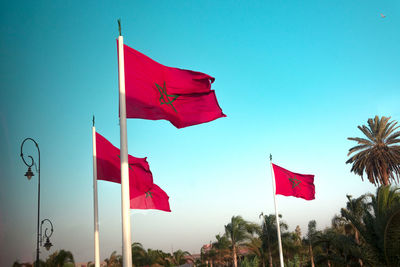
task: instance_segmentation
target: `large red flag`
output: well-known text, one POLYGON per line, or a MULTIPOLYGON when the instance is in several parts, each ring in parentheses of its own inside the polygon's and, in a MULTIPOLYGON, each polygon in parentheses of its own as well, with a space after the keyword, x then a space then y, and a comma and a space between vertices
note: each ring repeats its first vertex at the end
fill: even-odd
MULTIPOLYGON (((96 133, 96 151, 97 173, 97 180, 103 180, 117 183, 121 183, 120 153, 120 149, 114 146, 106 139, 98 133, 96 133)), ((130 184, 136 188, 141 191, 145 191, 152 187, 153 183, 153 177, 148 164, 146 158, 138 158, 128 155, 129 174, 130 178, 130 184)))
POLYGON ((164 211, 171 212, 169 204, 169 196, 157 185, 153 183, 153 186, 144 192, 133 188, 130 189, 130 205, 131 209, 155 209, 164 211))
POLYGON ((272 164, 276 183, 276 194, 287 196, 292 196, 309 200, 315 199, 314 175, 302 174, 292 172, 274 164, 272 164))
MULTIPOLYGON (((156 209, 170 212, 169 199, 168 195, 159 187, 155 184, 153 184, 153 178, 146 158, 138 158, 128 155, 130 189, 130 209, 156 209)), ((120 159, 120 149, 112 145, 109 141, 96 132, 96 152, 97 174, 97 179, 113 182, 121 184, 120 159)))
POLYGON ((208 122, 221 117, 226 117, 219 106, 214 90, 211 90, 211 84, 216 79, 204 73, 164 66, 141 53, 128 46, 124 45, 125 80, 126 102, 126 112, 127 118, 137 118, 153 120, 158 120, 162 119, 170 121, 175 127, 180 128, 208 122))

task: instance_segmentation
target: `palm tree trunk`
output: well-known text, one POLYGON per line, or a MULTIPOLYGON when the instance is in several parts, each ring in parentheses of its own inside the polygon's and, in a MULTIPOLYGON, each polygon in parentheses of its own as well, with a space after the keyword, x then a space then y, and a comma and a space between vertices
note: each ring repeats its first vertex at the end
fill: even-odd
MULTIPOLYGON (((353 226, 355 231, 355 240, 357 245, 361 244, 360 243, 359 238, 359 233, 357 229, 353 226)), ((361 267, 363 267, 363 263, 361 259, 358 260, 361 267)))
POLYGON ((272 267, 273 267, 272 258, 272 254, 270 249, 268 246, 268 252, 269 262, 269 266, 272 267))
POLYGON ((385 186, 388 185, 389 185, 389 178, 388 171, 386 165, 387 164, 381 164, 383 165, 382 168, 383 169, 382 172, 383 177, 382 178, 383 181, 382 181, 385 186))
POLYGON ((315 267, 314 261, 312 247, 310 242, 309 247, 309 251, 310 255, 311 265, 313 267, 315 267))
POLYGON ((233 259, 234 267, 237 267, 237 261, 236 252, 236 248, 237 247, 233 246, 233 259))
POLYGON ((355 231, 355 238, 356 244, 360 244, 359 241, 359 234, 357 229, 353 226, 353 227, 355 231))

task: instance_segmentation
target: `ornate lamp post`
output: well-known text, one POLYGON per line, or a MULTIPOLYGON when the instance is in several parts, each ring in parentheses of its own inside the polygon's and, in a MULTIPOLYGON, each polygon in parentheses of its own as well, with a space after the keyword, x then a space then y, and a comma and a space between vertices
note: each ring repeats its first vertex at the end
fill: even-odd
MULTIPOLYGON (((30 138, 25 138, 27 139, 24 139, 21 145, 21 153, 20 155, 24 163, 28 168, 27 172, 25 174, 29 181, 34 175, 34 174, 31 169, 32 166, 35 165, 38 175, 38 200, 37 221, 37 239, 36 260, 36 264, 34 264, 38 267, 39 265, 39 245, 42 245, 42 233, 41 229, 39 232, 40 212, 40 169, 41 171, 40 164, 40 150, 38 144, 34 139, 30 138), (36 165, 34 160, 32 156, 29 155, 26 157, 30 158, 30 165, 25 159, 23 153, 23 147, 24 143, 29 140, 32 141, 35 145, 38 151, 38 168, 36 165)), ((47 250, 49 250, 52 245, 49 240, 49 237, 52 235, 53 231, 53 227, 51 221, 45 218, 42 222, 42 226, 45 221, 50 222, 51 228, 49 236, 47 233, 47 227, 44 234, 46 238, 46 242, 44 245, 47 250)))
POLYGON ((45 219, 41 221, 40 236, 40 246, 44 246, 45 247, 47 251, 49 251, 52 245, 52 244, 49 239, 53 232, 53 227, 52 223, 49 219, 45 219), (45 229, 44 235, 42 235, 43 225, 46 221, 47 222, 51 225, 50 232, 48 235, 47 232, 48 228, 45 229), (42 243, 44 240, 44 238, 46 238, 46 242, 42 245, 42 243))

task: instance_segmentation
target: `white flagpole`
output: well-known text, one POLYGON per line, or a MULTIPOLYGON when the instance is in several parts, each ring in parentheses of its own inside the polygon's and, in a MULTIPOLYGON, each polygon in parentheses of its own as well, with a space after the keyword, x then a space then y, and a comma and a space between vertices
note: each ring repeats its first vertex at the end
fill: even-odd
POLYGON ((94 207, 94 251, 95 267, 100 267, 100 258, 99 239, 99 234, 98 213, 98 200, 97 179, 97 175, 96 144, 96 132, 94 124, 94 115, 93 118, 92 136, 93 150, 93 185, 94 207))
POLYGON ((275 212, 277 228, 278 242, 279 246, 280 264, 281 267, 284 267, 283 255, 282 250, 281 235, 279 219, 279 213, 278 215, 276 196, 275 192, 276 190, 275 177, 272 165, 272 156, 270 153, 270 162, 271 174, 273 186, 273 192, 274 200, 275 212))
POLYGON ((122 232, 123 244, 122 249, 123 263, 123 267, 132 267, 131 241, 131 233, 130 210, 129 185, 128 159, 127 136, 126 108, 125 85, 124 60, 124 54, 123 37, 121 33, 120 21, 118 19, 119 27, 118 47, 119 75, 119 95, 120 117, 120 145, 121 179, 121 191, 122 213, 122 232))

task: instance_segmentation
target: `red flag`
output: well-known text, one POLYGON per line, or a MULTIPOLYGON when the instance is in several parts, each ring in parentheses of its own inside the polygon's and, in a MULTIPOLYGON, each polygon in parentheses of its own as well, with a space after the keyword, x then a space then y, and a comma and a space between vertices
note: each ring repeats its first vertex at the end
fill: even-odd
MULTIPOLYGON (((153 178, 146 158, 138 158, 128 155, 130 189, 130 209, 156 209, 170 212, 169 197, 160 187, 153 183, 153 178)), ((118 183, 121 184, 120 159, 120 149, 112 145, 109 141, 96 132, 96 151, 97 173, 97 179, 118 183)))
POLYGON ((134 189, 136 188, 130 189, 131 194, 130 201, 130 209, 155 209, 164 211, 171 212, 169 204, 169 197, 160 187, 153 183, 153 186, 144 192, 134 189))
POLYGON ((209 122, 218 118, 227 116, 222 111, 218 104, 214 90, 211 90, 211 84, 215 79, 209 75, 199 72, 169 67, 162 65, 141 53, 128 46, 124 45, 125 80, 126 100, 126 110, 127 118, 136 118, 154 120, 158 120, 162 119, 170 121, 175 127, 180 128, 203 123, 209 122))
MULTIPOLYGON (((97 172, 97 180, 103 180, 117 183, 121 183, 120 153, 120 149, 114 146, 106 139, 98 133, 96 133, 96 150, 97 172)), ((153 177, 148 164, 146 158, 138 158, 128 155, 129 174, 130 180, 130 184, 139 190, 144 192, 153 186, 153 177)))
POLYGON ((276 194, 287 196, 292 196, 309 200, 315 199, 314 175, 302 174, 292 172, 276 165, 272 164, 275 177, 276 185, 276 194))

